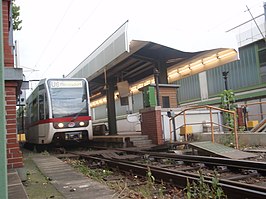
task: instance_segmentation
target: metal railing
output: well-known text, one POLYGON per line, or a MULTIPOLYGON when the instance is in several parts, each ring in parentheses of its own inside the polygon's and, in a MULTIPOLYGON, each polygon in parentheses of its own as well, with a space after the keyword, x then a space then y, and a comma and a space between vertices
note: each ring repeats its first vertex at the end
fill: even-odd
MULTIPOLYGON (((247 128, 247 121, 250 116, 259 116, 262 118, 260 119, 261 121, 264 117, 265 113, 263 113, 262 107, 259 107, 259 108, 261 112, 258 114, 249 114, 247 110, 244 112, 245 127, 246 126, 247 128)), ((240 105, 242 109, 245 108, 250 107, 248 106, 253 106, 260 105, 260 106, 264 104, 266 104, 266 101, 262 101, 260 102, 256 102, 244 104, 240 105)))
MULTIPOLYGON (((183 122, 184 124, 179 127, 174 129, 173 132, 175 134, 177 129, 183 127, 181 126, 186 127, 188 124, 186 118, 186 112, 190 110, 201 109, 207 109, 209 110, 210 118, 210 122, 208 122, 211 126, 211 136, 213 144, 215 140, 214 137, 214 124, 233 130, 234 134, 235 142, 235 146, 237 149, 239 148, 238 143, 237 124, 237 115, 235 111, 232 111, 216 107, 207 105, 203 105, 201 106, 193 106, 186 108, 177 114, 175 114, 175 116, 170 118, 169 122, 170 124, 170 140, 172 140, 171 137, 172 139, 171 133, 172 135, 171 125, 171 121, 175 120, 175 118, 181 115, 183 115, 183 122), (227 113, 232 114, 234 119, 234 126, 233 128, 229 126, 225 125, 218 124, 214 122, 213 121, 212 110, 216 110, 227 113)), ((186 130, 185 132, 185 141, 189 140, 188 139, 188 136, 186 130)))

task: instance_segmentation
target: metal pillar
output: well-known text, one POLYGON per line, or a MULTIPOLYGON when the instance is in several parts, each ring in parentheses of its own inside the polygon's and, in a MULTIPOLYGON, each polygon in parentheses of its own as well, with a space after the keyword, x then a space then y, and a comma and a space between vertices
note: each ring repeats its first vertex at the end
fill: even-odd
POLYGON ((159 92, 160 94, 159 87, 159 72, 157 68, 154 68, 154 76, 156 88, 156 92, 157 106, 160 106, 160 101, 159 92))
POLYGON ((0 175, 0 198, 6 199, 8 198, 7 173, 7 167, 6 142, 6 132, 5 103, 5 97, 4 71, 4 66, 3 45, 4 47, 3 38, 3 28, 2 7, 2 0, 0 0, 0 114, 0 162, 0 166, 1 170, 0 175))
POLYGON ((115 101, 114 97, 115 87, 114 82, 108 82, 107 89, 107 106, 108 122, 108 126, 109 134, 112 135, 116 135, 117 133, 116 113, 115 106, 115 101))
POLYGON ((159 83, 162 84, 168 84, 167 69, 166 65, 164 61, 160 61, 158 64, 159 74, 160 72, 159 79, 159 83))

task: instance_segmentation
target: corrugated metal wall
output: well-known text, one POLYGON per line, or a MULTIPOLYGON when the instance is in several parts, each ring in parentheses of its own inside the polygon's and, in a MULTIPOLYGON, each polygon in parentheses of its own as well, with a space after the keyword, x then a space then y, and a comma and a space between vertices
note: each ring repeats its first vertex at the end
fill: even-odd
POLYGON ((216 68, 207 71, 208 86, 209 96, 219 94, 224 88, 225 90, 224 79, 221 72, 225 71, 229 71, 228 78, 228 85, 229 89, 237 90, 242 89, 245 87, 253 86, 259 84, 259 67, 258 62, 256 58, 256 45, 253 45, 240 49, 239 53, 240 59, 240 60, 232 62, 216 68))
POLYGON ((197 73, 196 75, 190 76, 186 78, 179 80, 175 83, 178 85, 180 85, 180 87, 178 91, 178 98, 179 102, 185 101, 193 99, 197 99, 201 97, 200 92, 200 90, 199 77, 197 73))
MULTIPOLYGON (((224 77, 223 79, 222 72, 225 71, 229 71, 228 78, 228 85, 229 89, 237 90, 256 85, 260 83, 259 69, 259 65, 257 57, 257 53, 256 44, 244 47, 239 50, 239 54, 240 60, 229 63, 216 68, 211 69, 206 71, 207 75, 208 89, 209 97, 220 94, 225 88, 224 77)), ((190 100, 196 100, 200 99, 200 94, 199 79, 198 74, 179 80, 175 83, 180 85, 178 96, 180 103, 190 100)))

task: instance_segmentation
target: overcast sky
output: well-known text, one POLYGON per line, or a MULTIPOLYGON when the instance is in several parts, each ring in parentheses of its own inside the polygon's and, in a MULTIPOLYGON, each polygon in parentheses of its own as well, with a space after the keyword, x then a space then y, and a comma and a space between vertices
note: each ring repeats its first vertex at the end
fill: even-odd
POLYGON ((223 34, 228 30, 244 22, 251 19, 250 13, 246 11, 248 6, 253 15, 256 16, 263 13, 263 0, 190 0, 122 0, 16 0, 16 4, 19 5, 21 10, 20 17, 23 21, 21 31, 15 32, 14 39, 18 41, 19 61, 19 66, 24 68, 24 73, 27 80, 38 79, 52 77, 61 77, 68 74, 122 24, 129 19, 128 29, 130 38, 151 41, 183 51, 191 52, 201 50, 224 47, 235 47, 235 35, 223 34))

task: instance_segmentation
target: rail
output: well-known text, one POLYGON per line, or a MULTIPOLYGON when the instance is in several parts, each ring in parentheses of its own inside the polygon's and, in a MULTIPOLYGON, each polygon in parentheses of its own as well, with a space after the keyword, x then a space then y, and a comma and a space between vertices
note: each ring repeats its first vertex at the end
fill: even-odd
MULTIPOLYGON (((187 185, 187 181, 191 182, 199 180, 200 176, 199 174, 192 173, 180 170, 175 170, 152 165, 143 164, 125 160, 107 157, 96 157, 91 155, 78 153, 70 153, 78 155, 84 159, 98 161, 102 162, 109 167, 118 169, 125 172, 129 172, 135 175, 146 176, 148 168, 149 168, 156 181, 160 183, 162 182, 168 182, 174 184, 178 187, 184 189, 187 185)), ((266 195, 266 190, 264 186, 260 186, 238 182, 231 180, 223 179, 219 179, 218 185, 221 186, 225 193, 229 198, 234 198, 238 199, 245 198, 251 198, 264 199, 266 195)), ((204 182, 208 184, 213 184, 212 177, 208 176, 204 176, 204 182)))
POLYGON ((263 121, 263 118, 266 118, 264 117, 266 114, 262 112, 264 111, 263 110, 262 105, 265 104, 266 106, 266 101, 262 101, 260 102, 256 102, 244 104, 240 105, 242 109, 245 108, 249 107, 250 106, 260 105, 259 110, 260 108, 260 114, 249 114, 247 110, 245 109, 247 111, 244 111, 244 121, 245 127, 247 130, 247 122, 248 118, 252 116, 261 117, 260 121, 263 121))
MULTIPOLYGON (((183 119, 184 125, 181 125, 185 127, 187 126, 186 115, 186 111, 198 109, 202 109, 204 108, 210 110, 209 112, 210 116, 210 122, 209 122, 211 125, 211 136, 213 144, 215 140, 214 137, 214 124, 217 124, 218 126, 222 126, 233 130, 235 139, 235 146, 237 150, 239 147, 238 143, 237 124, 237 116, 235 111, 232 111, 216 107, 207 105, 203 105, 201 106, 193 106, 186 108, 177 114, 173 117, 170 118, 169 122, 171 123, 171 121, 175 120, 175 118, 181 115, 183 115, 183 119), (234 126, 232 129, 230 126, 222 125, 218 124, 213 122, 212 114, 212 110, 219 110, 219 111, 228 113, 233 115, 234 121, 234 126)), ((189 140, 188 139, 186 130, 185 132, 185 141, 189 140)), ((174 128, 176 129, 173 129, 173 133, 175 134, 178 128, 174 128)), ((170 126, 170 135, 171 135, 172 130, 171 129, 171 125, 170 126)), ((170 136, 170 138, 171 139, 172 136, 170 136)), ((180 126, 179 128, 181 128, 180 126)))

